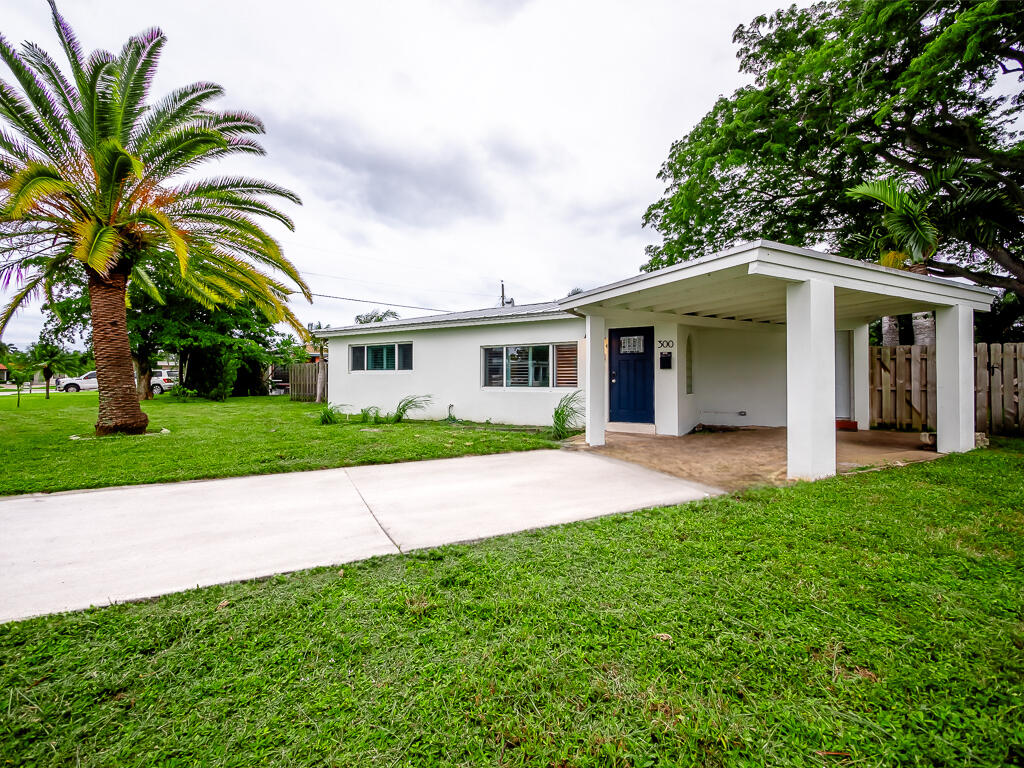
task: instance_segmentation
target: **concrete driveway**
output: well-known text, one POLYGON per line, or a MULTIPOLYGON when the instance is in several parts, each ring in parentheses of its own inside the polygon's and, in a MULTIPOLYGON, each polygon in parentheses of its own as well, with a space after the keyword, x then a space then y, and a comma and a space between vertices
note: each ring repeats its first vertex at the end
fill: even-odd
POLYGON ((159 595, 187 589, 487 537, 637 509, 696 500, 721 491, 603 456, 569 451, 536 451, 519 453, 247 477, 0 498, 0 622, 159 595))

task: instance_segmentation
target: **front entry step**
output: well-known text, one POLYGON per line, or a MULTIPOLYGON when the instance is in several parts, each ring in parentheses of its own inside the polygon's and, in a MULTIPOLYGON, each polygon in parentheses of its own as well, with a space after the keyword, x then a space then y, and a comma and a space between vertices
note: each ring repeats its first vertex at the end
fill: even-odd
POLYGON ((609 422, 606 425, 606 431, 612 432, 651 435, 656 435, 655 426, 653 423, 610 422, 609 422))

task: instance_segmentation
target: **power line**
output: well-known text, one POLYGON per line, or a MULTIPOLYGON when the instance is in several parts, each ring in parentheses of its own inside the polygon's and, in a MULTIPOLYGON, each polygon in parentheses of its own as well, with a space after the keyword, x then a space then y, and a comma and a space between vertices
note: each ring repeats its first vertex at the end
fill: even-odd
POLYGON ((389 307, 396 307, 438 312, 448 312, 449 310, 411 305, 400 304, 391 302, 373 300, 369 300, 356 298, 322 294, 312 292, 312 296, 363 303, 389 307))
MULTIPOLYGON (((394 281, 377 281, 334 274, 323 273, 307 270, 299 270, 302 274, 360 283, 375 285, 386 285, 395 286, 394 281)), ((491 293, 461 291, 446 289, 431 289, 432 291, 464 295, 483 296, 491 297, 491 293)))

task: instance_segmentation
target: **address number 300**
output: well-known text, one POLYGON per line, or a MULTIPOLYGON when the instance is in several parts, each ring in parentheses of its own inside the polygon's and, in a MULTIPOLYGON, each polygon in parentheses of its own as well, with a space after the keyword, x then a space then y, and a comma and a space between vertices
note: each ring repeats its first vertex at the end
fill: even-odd
POLYGON ((658 340, 658 348, 674 348, 674 340, 658 340))

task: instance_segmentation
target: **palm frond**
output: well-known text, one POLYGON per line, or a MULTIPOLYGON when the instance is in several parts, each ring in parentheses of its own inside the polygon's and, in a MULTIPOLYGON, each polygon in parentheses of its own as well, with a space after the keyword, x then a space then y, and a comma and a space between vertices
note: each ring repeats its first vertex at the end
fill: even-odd
POLYGON ((165 301, 159 288, 147 270, 138 265, 133 265, 130 274, 131 283, 136 288, 140 290, 160 305, 164 305, 165 301))
POLYGON ((72 254, 74 258, 101 275, 106 275, 119 259, 121 242, 118 232, 114 227, 106 225, 95 219, 79 222, 76 226, 76 242, 72 254))
POLYGON ((125 181, 132 176, 139 180, 144 176, 145 170, 141 161, 127 152, 116 138, 110 138, 101 142, 93 151, 93 163, 97 181, 97 190, 101 204, 100 216, 106 219, 112 214, 116 200, 120 198, 125 181))
POLYGON ((39 289, 41 284, 44 280, 44 274, 39 274, 27 280, 24 286, 13 295, 11 299, 0 312, 0 335, 1 337, 8 324, 14 315, 22 305, 32 298, 39 289))
POLYGON ((71 141, 70 133, 54 97, 22 58, 8 43, 4 37, 0 34, 0 59, 6 63, 38 116, 49 131, 56 148, 66 147, 71 141))
POLYGON ((141 156, 146 156, 148 148, 167 134, 183 127, 203 111, 203 103, 223 95, 223 89, 214 83, 198 82, 175 90, 153 105, 136 127, 128 146, 141 156))
POLYGON ((153 208, 147 208, 134 213, 133 221, 148 225, 165 237, 178 261, 181 274, 187 273, 189 264, 189 250, 183 235, 164 212, 153 208))
POLYGON ((51 166, 29 163, 5 183, 7 199, 0 213, 0 219, 14 219, 21 218, 43 198, 54 195, 67 194, 70 190, 70 186, 61 176, 60 172, 51 166))
POLYGON ((180 199, 186 199, 192 197, 200 197, 213 198, 219 193, 230 193, 242 195, 253 195, 281 197, 294 203, 301 204, 299 196, 283 187, 266 181, 244 177, 222 177, 202 181, 186 183, 175 188, 175 196, 180 199))
POLYGON ((76 118, 82 110, 77 91, 60 70, 60 68, 44 49, 33 43, 24 43, 24 56, 34 67, 50 88, 60 99, 65 118, 77 127, 76 118))
POLYGON ((0 78, 0 116, 4 117, 37 151, 53 162, 59 162, 61 158, 61 152, 58 144, 26 100, 20 97, 11 85, 0 78))
POLYGON ((119 104, 119 111, 116 122, 118 140, 124 146, 128 145, 139 118, 146 109, 145 100, 166 38, 159 29, 154 28, 130 39, 126 44, 119 58, 119 75, 117 85, 117 93, 119 104))

